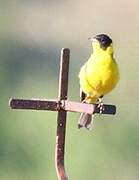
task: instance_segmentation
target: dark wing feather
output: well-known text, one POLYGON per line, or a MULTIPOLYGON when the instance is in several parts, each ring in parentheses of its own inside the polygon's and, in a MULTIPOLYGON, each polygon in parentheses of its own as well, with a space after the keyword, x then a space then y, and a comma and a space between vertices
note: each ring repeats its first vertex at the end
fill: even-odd
POLYGON ((85 99, 86 95, 80 88, 80 100, 81 102, 85 99))

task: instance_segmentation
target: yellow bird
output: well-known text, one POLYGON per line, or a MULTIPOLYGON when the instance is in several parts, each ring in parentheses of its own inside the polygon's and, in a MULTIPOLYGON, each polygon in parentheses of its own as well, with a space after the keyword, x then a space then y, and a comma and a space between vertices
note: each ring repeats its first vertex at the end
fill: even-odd
MULTIPOLYGON (((114 54, 112 40, 110 37, 105 34, 99 34, 94 37, 89 38, 92 44, 92 47, 93 51, 90 57, 86 63, 82 66, 79 73, 80 87, 80 91, 81 101, 84 103, 94 103, 98 102, 100 106, 103 106, 102 99, 102 97, 111 91, 116 85, 119 80, 119 71, 118 66, 115 59, 113 55, 114 54)), ((93 126, 93 120, 91 115, 86 113, 82 113, 78 122, 78 128, 85 127, 88 129, 91 129, 93 126)))

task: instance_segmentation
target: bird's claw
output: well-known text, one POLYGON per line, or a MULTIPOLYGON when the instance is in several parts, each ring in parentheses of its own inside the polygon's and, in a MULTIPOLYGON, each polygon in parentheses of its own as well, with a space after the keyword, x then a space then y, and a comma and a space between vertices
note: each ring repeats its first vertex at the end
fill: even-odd
POLYGON ((100 115, 101 114, 102 114, 104 110, 104 106, 103 102, 100 102, 98 105, 100 115))
POLYGON ((104 105, 102 101, 102 98, 100 98, 99 97, 98 102, 99 113, 102 114, 104 110, 104 105))

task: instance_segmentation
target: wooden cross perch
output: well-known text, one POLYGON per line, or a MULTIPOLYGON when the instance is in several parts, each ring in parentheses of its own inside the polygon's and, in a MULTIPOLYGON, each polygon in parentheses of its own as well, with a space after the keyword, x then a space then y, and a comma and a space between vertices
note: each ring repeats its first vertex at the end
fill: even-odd
MULTIPOLYGON (((60 65, 59 79, 59 83, 58 98, 54 100, 44 99, 10 99, 9 103, 11 108, 14 109, 22 109, 39 110, 43 110, 58 111, 57 122, 56 144, 55 151, 55 164, 57 175, 59 180, 67 180, 68 178, 66 174, 65 168, 64 165, 64 157, 65 141, 66 125, 66 121, 67 111, 76 112, 80 113, 83 112, 91 114, 98 113, 100 112, 99 106, 96 104, 86 104, 67 100, 68 86, 68 82, 69 62, 70 50, 66 48, 63 48, 61 52, 60 65)), ((102 114, 109 114, 114 115, 116 112, 116 107, 113 105, 108 105, 104 104, 104 108, 102 112, 102 114)))

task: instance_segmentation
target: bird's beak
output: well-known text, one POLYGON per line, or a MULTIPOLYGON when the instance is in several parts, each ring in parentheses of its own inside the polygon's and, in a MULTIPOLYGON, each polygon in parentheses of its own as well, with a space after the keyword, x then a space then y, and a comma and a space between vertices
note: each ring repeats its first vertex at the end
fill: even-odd
POLYGON ((93 41, 91 40, 94 38, 90 37, 88 39, 89 41, 93 41))
POLYGON ((92 42, 96 42, 97 40, 93 37, 89 37, 88 40, 92 42))

